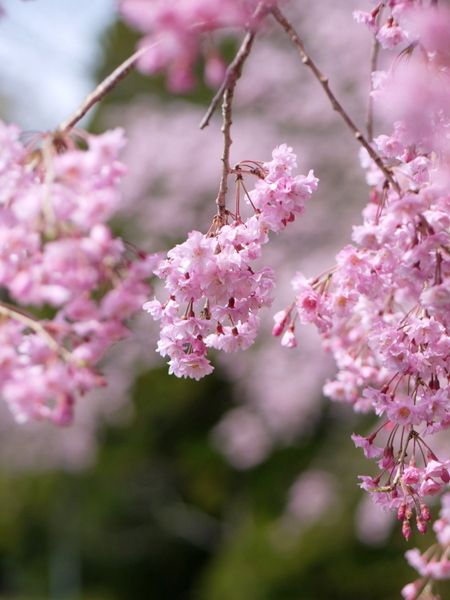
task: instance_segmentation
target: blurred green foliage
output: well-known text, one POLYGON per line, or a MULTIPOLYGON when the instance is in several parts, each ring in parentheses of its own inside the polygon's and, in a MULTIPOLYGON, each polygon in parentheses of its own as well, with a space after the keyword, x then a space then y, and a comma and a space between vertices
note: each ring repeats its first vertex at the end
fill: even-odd
MULTIPOLYGON (((82 473, 0 473, 0 599, 131 600, 230 600, 320 600, 327 597, 339 600, 392 600, 399 597, 399 588, 415 576, 402 557, 407 547, 397 527, 388 545, 377 549, 365 547, 354 535, 354 510, 363 493, 356 487, 356 474, 363 463, 347 438, 355 421, 350 415, 348 423, 327 407, 313 437, 276 450, 266 462, 244 473, 232 469, 210 443, 209 431, 232 402, 230 385, 216 375, 199 382, 178 380, 159 370, 143 374, 134 385, 135 418, 128 426, 104 427, 98 460, 94 466, 82 473), (313 525, 296 529, 284 516, 288 490, 302 469, 310 467, 331 469, 339 482, 343 500, 313 525)), ((420 534, 414 534, 412 544, 416 545, 420 534)))

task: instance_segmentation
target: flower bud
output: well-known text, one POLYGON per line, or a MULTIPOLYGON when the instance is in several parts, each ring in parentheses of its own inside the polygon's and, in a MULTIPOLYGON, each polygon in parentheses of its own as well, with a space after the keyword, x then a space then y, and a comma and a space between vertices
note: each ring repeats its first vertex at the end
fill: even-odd
POLYGON ((420 516, 418 516, 416 521, 417 527, 420 533, 425 534, 427 531, 427 525, 424 519, 420 516))
POLYGON ((399 520, 403 520, 402 521, 405 519, 406 511, 406 502, 404 501, 403 500, 399 507, 397 516, 399 520))
POLYGON ((421 514, 422 518, 426 521, 430 521, 431 520, 431 516, 430 511, 427 505, 423 503, 422 502, 420 506, 421 514))
POLYGON ((406 540, 408 541, 411 535, 411 528, 410 523, 408 519, 406 519, 403 521, 402 528, 402 533, 406 540))
POLYGON ((286 327, 289 317, 291 310, 291 308, 280 311, 273 316, 275 323, 272 331, 272 335, 277 337, 281 335, 284 331, 286 327))

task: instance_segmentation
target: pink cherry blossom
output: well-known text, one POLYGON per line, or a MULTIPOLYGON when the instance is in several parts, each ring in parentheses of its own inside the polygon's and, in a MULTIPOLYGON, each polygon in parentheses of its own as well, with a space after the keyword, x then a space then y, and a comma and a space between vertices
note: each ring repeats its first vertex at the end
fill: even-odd
MULTIPOLYGON (((170 357, 169 372, 181 377, 193 377, 197 380, 210 373, 213 368, 206 356, 209 347, 229 353, 247 349, 254 343, 259 327, 259 309, 270 306, 273 300, 274 272, 269 266, 254 271, 250 263, 261 256, 261 245, 268 242, 267 230, 271 229, 277 233, 285 228, 287 223, 303 211, 304 203, 316 188, 318 181, 311 172, 306 176, 292 176, 291 172, 297 162, 290 146, 283 144, 274 150, 272 161, 261 164, 261 172, 254 190, 249 193, 255 213, 244 222, 235 217, 232 223, 217 224, 218 220, 214 220, 209 234, 205 235, 197 231, 189 232, 187 240, 168 251, 166 259, 159 260, 154 270, 156 275, 165 280, 165 287, 169 294, 169 300, 163 305, 156 300, 145 303, 144 308, 157 320, 161 321, 161 334, 157 349, 161 355, 170 357)), ((293 326, 289 326, 281 342, 290 347, 296 346, 293 326)), ((246 173, 247 165, 244 161, 239 167, 239 172, 246 173)))
MULTIPOLYGON (((140 58, 140 68, 148 74, 168 70, 168 86, 172 91, 179 92, 191 89, 195 84, 193 69, 194 63, 202 51, 200 40, 200 34, 211 32, 225 28, 235 28, 242 29, 250 18, 256 6, 256 1, 230 0, 226 2, 219 0, 187 0, 181 5, 171 0, 155 0, 150 3, 145 0, 120 0, 120 10, 123 18, 134 27, 143 32, 145 36, 140 43, 141 47, 147 46, 151 48, 140 58)), ((220 56, 216 53, 206 57, 207 70, 205 74, 208 83, 218 84, 223 69, 220 56), (212 72, 218 69, 219 73, 212 72)))
POLYGON ((383 449, 378 447, 373 444, 373 439, 369 438, 365 438, 361 436, 353 434, 351 437, 352 440, 355 444, 355 446, 363 448, 365 456, 368 458, 373 458, 382 455, 383 449))
POLYGON ((68 425, 72 419, 76 397, 95 387, 106 385, 96 365, 111 345, 129 334, 124 321, 137 312, 149 290, 147 282, 156 263, 141 253, 128 252, 124 242, 114 236, 104 221, 116 210, 120 197, 118 185, 126 169, 118 160, 118 153, 124 143, 123 132, 118 129, 99 136, 86 135, 87 149, 83 151, 76 148, 72 140, 47 133, 38 148, 27 149, 19 142, 19 128, 0 123, 0 136, 3 140, 0 181, 4 182, 0 234, 3 250, 0 256, 0 276, 2 285, 18 306, 0 302, 2 336, 10 339, 12 350, 3 359, 2 395, 17 421, 24 422, 30 419, 47 419, 59 425, 68 425), (47 305, 51 316, 45 320, 40 320, 24 310, 47 305))

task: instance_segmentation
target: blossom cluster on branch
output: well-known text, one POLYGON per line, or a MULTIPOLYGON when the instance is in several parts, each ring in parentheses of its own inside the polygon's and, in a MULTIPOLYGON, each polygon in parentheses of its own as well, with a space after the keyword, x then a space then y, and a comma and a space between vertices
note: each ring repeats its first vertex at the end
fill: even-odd
MULTIPOLYGON (((376 136, 372 144, 394 178, 397 186, 392 186, 378 166, 362 151, 362 164, 368 169, 367 181, 371 189, 370 201, 363 213, 363 224, 353 228, 353 244, 345 247, 336 257, 337 264, 317 278, 307 279, 299 272, 293 279, 296 302, 275 316, 274 334, 279 335, 288 323, 292 333, 295 320, 316 325, 322 337, 325 349, 332 352, 339 370, 335 380, 326 382, 324 392, 332 399, 351 403, 357 411, 373 411, 383 422, 368 437, 352 436, 356 445, 362 447, 367 458, 377 457, 381 473, 376 477, 363 476, 361 486, 383 507, 396 510, 406 540, 411 537, 411 520, 423 534, 432 516, 427 504, 431 497, 443 492, 450 481, 450 460, 436 456, 428 437, 450 427, 450 234, 448 113, 450 53, 450 14, 446 11, 405 2, 392 2, 388 23, 381 28, 373 24, 380 5, 369 15, 355 14, 358 21, 365 22, 383 46, 390 48, 406 40, 408 45, 389 71, 373 73, 373 97, 380 110, 396 119, 393 134, 376 136), (388 28, 395 29, 395 35, 387 36, 388 28)), ((432 579, 448 578, 448 538, 443 534, 437 538, 441 547, 440 560, 432 549, 418 559, 418 551, 410 551, 408 559, 424 577, 403 590, 404 598, 415 600, 424 591, 430 593, 432 579)), ((438 524, 434 528, 441 533, 447 530, 438 524)), ((444 523, 448 512, 444 510, 440 523, 444 523)))
POLYGON ((232 218, 230 223, 218 216, 214 220, 209 232, 205 235, 193 230, 185 242, 174 247, 155 269, 155 274, 164 280, 170 298, 163 304, 156 299, 145 304, 144 308, 162 323, 158 350, 162 356, 169 356, 170 374, 198 379, 214 370, 206 356, 209 347, 228 352, 246 349, 252 345, 257 335, 259 322, 258 313, 260 308, 270 306, 273 300, 274 272, 269 266, 254 271, 250 264, 261 256, 262 245, 267 243, 269 231, 280 232, 303 211, 305 202, 316 188, 318 181, 311 170, 308 176, 292 176, 292 169, 297 165, 291 148, 284 144, 274 149, 272 161, 262 164, 247 162, 239 165, 234 169, 237 174, 237 185, 245 188, 247 202, 251 204, 255 214, 244 222, 241 218, 239 202, 233 215, 227 211, 227 216, 232 218), (246 171, 258 177, 254 190, 247 193, 242 177, 246 171))
POLYGON ((110 346, 129 334, 124 321, 139 310, 149 290, 147 281, 152 272, 154 260, 128 246, 113 234, 105 222, 116 210, 120 196, 117 187, 125 168, 116 158, 124 142, 122 130, 117 129, 98 136, 83 134, 86 150, 78 149, 70 137, 60 134, 47 134, 26 146, 19 140, 20 132, 16 126, 0 123, 1 152, 0 159, 1 202, 0 211, 0 284, 3 290, 0 305, 0 392, 18 422, 34 419, 48 419, 59 425, 71 423, 75 396, 105 383, 96 365, 110 346))

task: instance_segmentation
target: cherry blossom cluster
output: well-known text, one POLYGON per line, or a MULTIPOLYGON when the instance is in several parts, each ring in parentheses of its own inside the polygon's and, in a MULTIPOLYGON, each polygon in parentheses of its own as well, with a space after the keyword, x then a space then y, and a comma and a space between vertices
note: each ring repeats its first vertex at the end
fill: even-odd
POLYGON ((243 173, 250 173, 258 177, 255 188, 245 195, 255 214, 243 222, 238 205, 234 214, 227 212, 229 223, 217 216, 206 235, 193 230, 185 242, 172 248, 156 267, 154 273, 164 281, 169 297, 164 304, 154 298, 143 306, 155 319, 162 321, 158 351, 163 356, 169 356, 169 372, 179 376, 199 379, 214 370, 206 354, 209 348, 231 352, 247 348, 253 344, 258 331, 259 320, 258 313, 262 307, 269 307, 273 301, 274 274, 268 265, 256 270, 250 265, 261 256, 263 244, 267 243, 269 231, 280 232, 304 210, 305 203, 319 183, 311 170, 307 176, 292 176, 292 169, 296 167, 296 158, 289 146, 283 144, 274 150, 272 161, 265 163, 242 163, 234 169, 238 185, 244 188, 243 173))
MULTIPOLYGON (((429 499, 444 491, 450 480, 450 460, 437 456, 426 438, 450 427, 450 194, 448 172, 450 146, 448 140, 449 109, 450 25, 449 13, 421 3, 390 2, 392 13, 387 26, 401 28, 393 43, 388 43, 382 29, 367 21, 381 43, 389 47, 406 40, 409 60, 396 60, 389 71, 374 73, 374 97, 381 109, 395 116, 394 134, 375 137, 374 147, 393 177, 394 186, 365 152, 361 156, 371 190, 370 201, 363 212, 363 224, 353 228, 353 242, 337 254, 335 266, 316 278, 308 279, 299 273, 293 279, 296 302, 275 316, 274 335, 284 334, 284 346, 295 346, 294 328, 296 319, 303 323, 314 323, 321 334, 324 347, 333 354, 338 368, 336 379, 326 383, 324 391, 331 399, 351 403, 358 412, 374 411, 382 423, 369 437, 352 436, 354 443, 362 448, 367 458, 377 458, 380 472, 376 477, 362 476, 361 486, 383 507, 397 511, 404 537, 410 539, 413 519, 420 533, 425 533, 430 519, 429 499)), ((423 559, 426 569, 413 553, 409 561, 429 578, 449 577, 446 554, 440 561, 423 559)), ((418 584, 413 584, 403 595, 411 600, 419 597, 418 584)), ((446 523, 447 509, 438 523, 446 523)), ((357 13, 357 20, 365 20, 357 13)))
POLYGON ((140 59, 139 66, 144 73, 151 74, 167 71, 169 89, 175 92, 183 92, 191 90, 195 85, 194 66, 200 56, 204 57, 204 77, 207 84, 213 87, 220 85, 225 75, 226 65, 210 36, 213 32, 227 28, 242 28, 250 19, 258 3, 257 0, 185 0, 181 3, 173 0, 154 0, 150 3, 146 0, 120 0, 120 10, 124 19, 131 25, 146 35, 139 42, 140 48, 145 46, 150 48, 140 59))
POLYGON ((87 150, 79 150, 69 137, 60 133, 46 134, 41 140, 31 140, 29 147, 22 144, 18 127, 0 123, 0 282, 2 298, 0 304, 0 392, 18 422, 34 419, 48 419, 60 425, 71 423, 75 396, 105 383, 96 366, 110 345, 129 334, 124 321, 138 311, 149 290, 146 280, 151 275, 153 260, 127 247, 121 239, 115 238, 105 222, 116 210, 120 197, 117 187, 125 168, 116 158, 124 142, 122 130, 118 129, 99 136, 83 135, 87 150))

